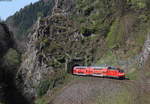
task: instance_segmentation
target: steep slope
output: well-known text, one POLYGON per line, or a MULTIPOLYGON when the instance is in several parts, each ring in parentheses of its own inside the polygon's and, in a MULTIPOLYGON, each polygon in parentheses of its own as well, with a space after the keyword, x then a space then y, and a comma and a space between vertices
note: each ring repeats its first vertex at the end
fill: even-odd
POLYGON ((1 52, 0 56, 2 59, 2 57, 10 47, 13 47, 14 42, 12 38, 13 38, 12 33, 7 29, 9 28, 5 25, 6 24, 0 23, 0 32, 1 30, 0 39, 0 44, 1 42, 0 47, 1 45, 0 52, 1 52))
POLYGON ((147 43, 149 44, 149 38, 148 38, 150 22, 149 17, 150 19, 147 2, 136 2, 125 0, 78 0, 56 0, 55 5, 53 9, 52 15, 48 16, 44 18, 40 18, 33 27, 28 36, 29 41, 27 44, 27 50, 22 59, 22 63, 19 71, 18 72, 18 80, 20 80, 17 85, 22 88, 25 95, 31 100, 36 98, 43 98, 41 102, 38 99, 36 102, 37 104, 45 101, 51 104, 67 104, 71 103, 76 104, 93 104, 93 103, 97 104, 101 103, 112 104, 144 104, 142 103, 148 104, 149 90, 149 83, 145 83, 145 75, 139 70, 144 70, 143 67, 149 55, 149 45, 147 48, 147 43), (69 59, 75 58, 77 57, 84 59, 85 65, 99 65, 104 64, 115 65, 120 67, 124 69, 128 76, 130 80, 121 81, 117 80, 96 78, 82 78, 74 77, 70 75, 66 74, 65 65, 69 59), (144 43, 147 38, 145 46, 144 43))
MULTIPOLYGON (((4 74, 4 69, 2 67, 3 63, 2 59, 5 54, 10 47, 13 47, 14 41, 12 40, 12 36, 11 36, 9 31, 8 30, 7 26, 5 24, 1 23, 0 24, 0 32, 1 30, 0 37, 0 54, 1 52, 0 56, 1 60, 0 61, 1 66, 0 67, 1 67, 0 70, 0 84, 1 88, 3 88, 4 74)), ((4 93, 2 89, 1 90, 0 100, 2 100, 3 95, 4 93)))
POLYGON ((77 80, 72 82, 67 85, 60 91, 59 90, 59 94, 55 95, 54 99, 50 100, 50 101, 48 104, 85 104, 145 104, 142 102, 140 102, 140 96, 140 91, 138 87, 135 83, 136 82, 126 81, 122 81, 111 79, 93 78, 85 77, 87 78, 80 78, 83 80, 77 80), (137 99, 138 97, 139 99, 137 99))
POLYGON ((93 42, 88 43, 89 39, 84 39, 83 41, 83 36, 79 33, 75 26, 74 22, 69 20, 67 13, 67 11, 70 7, 70 5, 64 8, 64 10, 63 10, 57 6, 53 9, 53 15, 42 19, 39 19, 33 28, 34 29, 30 32, 29 37, 30 40, 27 46, 27 51, 24 55, 23 58, 23 62, 21 66, 19 71, 19 75, 22 76, 22 80, 24 81, 22 86, 25 93, 30 98, 38 95, 38 93, 37 89, 40 85, 43 80, 47 80, 53 73, 57 73, 57 71, 61 70, 65 70, 65 64, 67 59, 70 59, 74 57, 83 57, 84 59, 83 55, 86 55, 87 63, 89 64, 93 57, 91 57, 93 53, 92 51, 94 47, 91 46, 99 47, 103 47, 103 44, 99 44, 104 40, 100 39, 99 43, 94 45, 93 42), (91 48, 89 49, 87 48, 90 44, 91 48), (81 48, 85 49, 86 50, 81 50, 81 48), (82 46, 81 44, 86 44, 82 46))
POLYGON ((15 40, 14 40, 12 32, 9 31, 9 29, 6 24, 2 23, 0 23, 0 103, 7 104, 13 104, 11 103, 18 104, 25 104, 29 103, 22 95, 20 91, 16 88, 15 77, 19 63, 19 55, 17 51, 16 52, 16 47, 15 40))
POLYGON ((133 60, 138 62, 140 71, 139 69, 138 79, 136 80, 128 79, 130 80, 124 80, 108 79, 92 77, 73 77, 71 82, 70 82, 59 90, 53 95, 52 96, 49 92, 47 96, 48 97, 43 98, 46 103, 51 104, 77 104, 149 104, 150 102, 149 98, 150 96, 150 85, 149 60, 150 55, 149 46, 150 48, 149 33, 148 36, 143 47, 143 51, 140 54, 137 60, 133 60))
POLYGON ((82 36, 78 36, 74 29, 73 30, 72 25, 68 19, 62 14, 60 14, 58 13, 44 19, 40 19, 34 27, 33 31, 29 34, 30 41, 28 45, 27 51, 24 56, 23 62, 20 69, 21 73, 22 76, 23 74, 24 85, 22 86, 26 86, 24 88, 25 93, 30 93, 32 97, 33 96, 37 96, 37 92, 35 86, 38 86, 40 83, 40 81, 47 77, 62 67, 63 67, 66 60, 65 59, 68 50, 67 50, 71 42, 75 42, 82 38, 80 37, 82 36))
POLYGON ((28 31, 36 21, 39 16, 44 17, 51 14, 52 9, 54 5, 54 0, 50 0, 44 1, 45 0, 41 0, 33 4, 32 3, 24 8, 23 8, 18 12, 8 18, 7 18, 6 22, 10 29, 15 35, 16 38, 19 39, 24 39, 26 36, 28 32, 28 31))
POLYGON ((72 81, 63 87, 53 95, 52 96, 49 92, 48 94, 43 101, 44 101, 49 104, 75 104, 149 104, 150 102, 149 98, 150 96, 150 84, 149 61, 150 53, 149 49, 150 45, 150 41, 149 34, 148 34, 147 38, 144 43, 143 50, 140 54, 136 61, 139 63, 139 68, 142 70, 139 70, 138 79, 139 80, 130 80, 132 79, 126 80, 106 79, 102 78, 90 77, 73 77, 72 81))

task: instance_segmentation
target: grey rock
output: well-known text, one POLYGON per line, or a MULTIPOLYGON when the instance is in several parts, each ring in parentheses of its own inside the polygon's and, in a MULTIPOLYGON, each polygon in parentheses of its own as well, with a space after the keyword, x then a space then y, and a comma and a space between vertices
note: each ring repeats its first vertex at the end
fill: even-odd
POLYGON ((73 27, 69 27, 69 25, 67 17, 63 12, 67 10, 62 10, 61 8, 57 8, 60 6, 58 6, 60 2, 59 0, 55 3, 56 5, 53 10, 52 16, 50 16, 46 17, 44 21, 40 18, 38 19, 36 23, 33 27, 31 32, 28 35, 29 40, 27 43, 27 49, 24 55, 21 66, 18 72, 18 76, 21 76, 21 79, 17 78, 18 80, 18 86, 22 87, 22 89, 24 93, 28 98, 32 98, 37 96, 37 86, 41 83, 39 82, 45 79, 45 78, 55 72, 55 70, 61 69, 63 69, 59 67, 57 68, 49 64, 50 61, 52 63, 53 61, 60 65, 65 66, 65 63, 60 63, 57 59, 59 55, 66 57, 65 54, 68 50, 65 49, 67 42, 72 42, 76 41, 81 40, 82 36, 77 32, 75 31, 73 27), (55 50, 54 52, 52 51, 45 52, 45 47, 47 47, 47 41, 50 47, 48 47, 47 50, 49 49, 50 51, 52 46, 56 46, 55 42, 57 42, 63 47, 59 49, 59 51, 55 50), (56 10, 61 10, 58 12, 54 10, 56 10))

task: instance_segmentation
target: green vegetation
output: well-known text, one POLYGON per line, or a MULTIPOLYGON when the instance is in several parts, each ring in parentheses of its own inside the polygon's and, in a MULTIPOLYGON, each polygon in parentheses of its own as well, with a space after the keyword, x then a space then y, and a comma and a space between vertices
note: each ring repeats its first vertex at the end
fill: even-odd
POLYGON ((132 4, 134 8, 141 8, 139 9, 144 8, 149 8, 150 1, 148 0, 128 0, 128 2, 132 4))
POLYGON ((126 76, 131 80, 137 80, 139 78, 140 72, 136 69, 132 68, 134 69, 130 69, 130 73, 129 71, 126 76))
POLYGON ((6 23, 10 25, 13 30, 14 33, 18 39, 22 39, 22 38, 26 37, 26 36, 28 32, 28 31, 36 21, 38 17, 43 17, 44 15, 44 17, 51 14, 53 6, 54 6, 54 0, 48 0, 48 2, 43 2, 45 1, 41 0, 40 1, 33 4, 32 3, 19 11, 20 12, 15 13, 14 15, 9 17, 6 21, 6 23))
POLYGON ((17 51, 13 49, 9 49, 5 56, 4 57, 4 65, 8 67, 13 69, 14 68, 18 67, 21 61, 20 60, 20 55, 17 51))
POLYGON ((35 104, 47 104, 48 102, 43 98, 38 98, 35 102, 35 104))
POLYGON ((97 61, 96 65, 106 65, 104 64, 111 65, 117 65, 117 56, 115 55, 110 51, 109 52, 104 55, 106 56, 104 56, 99 60, 97 61))
MULTIPOLYGON (((60 93, 61 90, 67 85, 68 85, 73 81, 81 81, 85 80, 86 82, 87 78, 83 76, 76 76, 66 73, 63 71, 57 73, 59 74, 55 76, 51 78, 51 76, 48 80, 42 81, 43 84, 43 89, 45 86, 45 89, 48 84, 48 89, 45 90, 45 94, 44 92, 41 97, 39 94, 38 97, 35 102, 35 104, 46 104, 53 99, 53 97, 60 93), (46 90, 51 92, 51 95, 47 96, 46 94, 46 90), (46 83, 48 82, 52 82, 50 81, 55 81, 52 83, 46 83), (45 85, 43 82, 46 82, 45 85), (53 83, 56 82, 56 84, 53 83)), ((44 90, 40 88, 41 84, 40 85, 37 89, 38 92, 38 90, 43 92, 44 90)))
POLYGON ((113 11, 111 6, 110 6, 112 2, 112 1, 103 0, 99 1, 101 0, 77 0, 77 3, 76 8, 78 12, 79 10, 80 14, 80 15, 78 19, 75 18, 75 20, 79 25, 79 29, 81 33, 86 34, 87 34, 87 30, 89 35, 90 32, 90 34, 94 33, 95 34, 101 34, 102 36, 106 36, 109 29, 110 23, 111 25, 112 19, 110 18, 109 17, 107 21, 105 21, 105 20, 107 16, 111 15, 114 11, 113 11))
POLYGON ((120 36, 124 34, 122 32, 117 29, 120 28, 119 21, 119 19, 117 19, 112 25, 110 29, 110 32, 109 32, 107 37, 106 40, 109 48, 113 48, 117 46, 118 43, 119 45, 119 42, 123 41, 120 39, 124 38, 120 36), (120 32, 121 32, 121 33, 120 34, 120 32), (117 38, 114 38, 115 37, 117 38))
POLYGON ((67 79, 67 74, 63 69, 62 71, 58 71, 56 72, 48 78, 40 82, 40 83, 37 88, 37 93, 39 97, 40 97, 47 93, 48 90, 51 90, 60 86, 64 84, 67 79))
MULTIPOLYGON (((149 0, 75 0, 76 4, 74 8, 77 13, 70 14, 70 20, 64 19, 64 16, 57 16, 53 17, 53 21, 49 20, 50 24, 46 28, 48 32, 47 34, 54 36, 52 40, 48 36, 44 36, 35 42, 36 49, 43 50, 37 54, 38 56, 44 58, 48 56, 49 59, 45 59, 44 63, 56 69, 57 71, 47 77, 43 80, 41 80, 40 84, 36 87, 38 98, 35 103, 38 104, 44 104, 48 103, 46 99, 44 99, 48 91, 57 91, 53 93, 55 93, 63 87, 67 83, 71 80, 77 79, 80 80, 86 80, 86 78, 80 77, 75 77, 67 74, 64 70, 60 71, 60 69, 64 69, 64 66, 67 58, 80 57, 85 58, 85 65, 93 65, 91 64, 99 65, 106 64, 116 66, 119 60, 125 60, 129 59, 134 56, 138 55, 141 51, 149 29, 150 19, 150 12, 146 9, 150 8, 150 4, 149 0), (74 40, 75 36, 72 37, 76 31, 84 36, 84 38, 74 40)), ((47 4, 42 1, 40 1, 34 4, 31 4, 18 12, 14 16, 7 18, 7 23, 19 29, 15 32, 17 33, 17 38, 22 38, 36 21, 38 17, 44 17, 51 14, 51 10, 53 6, 53 0, 49 0, 47 4)), ((104 98, 98 98, 97 104, 102 104, 100 103, 109 104, 132 104, 133 102, 129 100, 132 96, 131 92, 129 92, 125 89, 123 89, 109 100, 105 98, 108 95, 104 95, 104 98)), ((10 50, 5 57, 6 63, 11 66, 15 66, 20 63, 19 56, 15 50, 10 50)), ((128 67, 127 77, 132 80, 137 80, 139 77, 139 71, 136 65, 128 67)), ((45 18, 40 20, 44 23, 45 18)), ((150 74, 146 72, 147 76, 150 74)))
MULTIPOLYGON (((115 66, 118 65, 119 60, 127 60, 134 56, 138 55, 140 53, 148 32, 149 24, 149 17, 146 4, 143 4, 146 2, 139 1, 129 0, 131 1, 121 0, 123 1, 117 0, 77 0, 76 3, 75 10, 79 13, 75 14, 70 14, 70 18, 73 22, 75 24, 75 28, 85 37, 77 42, 67 41, 66 34, 70 32, 67 27, 54 26, 56 29, 65 31, 64 34, 58 35, 59 41, 51 41, 46 39, 42 39, 39 43, 44 43, 49 44, 44 47, 44 53, 54 53, 52 60, 48 61, 48 65, 57 68, 62 68, 64 63, 67 56, 63 53, 67 53, 70 56, 79 56, 84 57, 86 66, 87 65, 95 64, 98 65, 106 64, 115 66), (65 41, 66 43, 64 46, 61 41, 65 41), (126 11, 130 9, 130 12, 126 11), (138 12, 132 12, 136 10, 138 12), (140 11, 143 11, 141 15, 140 11)), ((40 98, 47 93, 48 90, 53 90, 58 87, 54 85, 59 78, 62 86, 65 80, 64 76, 68 75, 60 76, 61 77, 54 76, 41 82, 37 89, 40 98)), ((132 94, 125 89, 124 89, 113 98, 111 100, 105 101, 105 98, 100 98, 100 101, 98 101, 98 104, 105 102, 106 104, 112 102, 115 104, 123 104, 127 103, 128 104, 132 103, 129 97, 132 97, 132 94)), ((139 77, 139 72, 137 66, 130 66, 127 73, 127 77, 132 80, 137 80, 139 77)), ((86 80, 86 78, 79 78, 79 80, 86 80)), ((62 22, 67 25, 66 21, 62 22)), ((42 102, 41 98, 38 102, 42 102)), ((57 19, 57 21, 62 21, 62 20, 57 19)), ((50 24, 51 28, 54 25, 50 24)))
POLYGON ((43 80, 45 81, 41 81, 37 91, 38 96, 42 96, 43 95, 48 91, 49 87, 53 87, 54 81, 52 80, 43 80))

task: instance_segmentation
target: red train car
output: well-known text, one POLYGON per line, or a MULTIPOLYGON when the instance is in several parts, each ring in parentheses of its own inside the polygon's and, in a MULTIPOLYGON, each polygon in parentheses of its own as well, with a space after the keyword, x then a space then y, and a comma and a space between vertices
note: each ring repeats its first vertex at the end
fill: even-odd
POLYGON ((110 66, 106 67, 108 66, 104 67, 88 66, 90 67, 84 66, 75 66, 73 69, 73 74, 78 75, 89 75, 94 76, 109 77, 113 77, 121 79, 124 79, 125 78, 125 74, 124 71, 118 68, 110 66))

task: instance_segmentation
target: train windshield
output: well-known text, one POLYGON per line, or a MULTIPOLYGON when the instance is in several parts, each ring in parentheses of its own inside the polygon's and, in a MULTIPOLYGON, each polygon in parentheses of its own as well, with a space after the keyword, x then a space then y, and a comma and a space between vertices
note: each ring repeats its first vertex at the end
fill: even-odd
POLYGON ((119 72, 123 73, 124 71, 120 69, 119 70, 118 68, 119 72))
POLYGON ((93 68, 96 70, 102 70, 99 68, 93 68))
POLYGON ((113 70, 117 70, 117 68, 115 67, 108 67, 108 69, 113 70))

